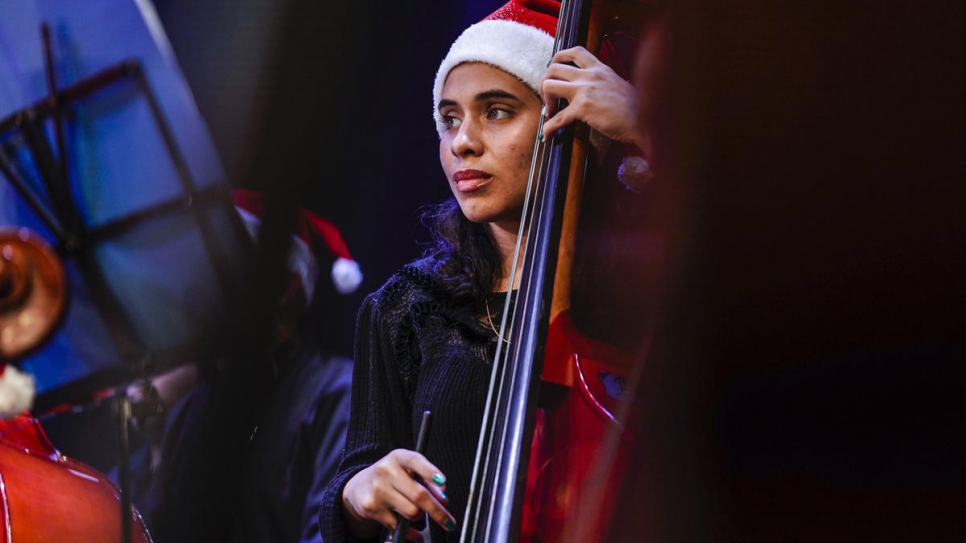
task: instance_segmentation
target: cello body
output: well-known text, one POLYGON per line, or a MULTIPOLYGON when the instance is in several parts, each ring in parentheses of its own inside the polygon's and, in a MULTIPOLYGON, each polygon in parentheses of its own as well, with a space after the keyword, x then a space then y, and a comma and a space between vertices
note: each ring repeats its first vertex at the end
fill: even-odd
MULTIPOLYGON (((0 420, 0 518, 4 524, 0 528, 0 543, 70 542, 75 543, 106 543, 122 541, 121 497, 118 488, 105 476, 87 465, 63 455, 52 446, 37 420, 29 416, 23 415, 12 419, 0 420)), ((134 507, 128 513, 131 517, 130 542, 135 543, 150 543, 152 539, 134 507)))

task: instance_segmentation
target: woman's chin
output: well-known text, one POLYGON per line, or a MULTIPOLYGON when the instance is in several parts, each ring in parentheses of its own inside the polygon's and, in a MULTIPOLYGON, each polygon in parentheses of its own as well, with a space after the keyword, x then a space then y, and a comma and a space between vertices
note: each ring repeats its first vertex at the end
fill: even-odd
POLYGON ((494 214, 482 206, 476 205, 472 202, 460 202, 461 211, 468 220, 475 223, 482 223, 491 222, 494 218, 494 214))

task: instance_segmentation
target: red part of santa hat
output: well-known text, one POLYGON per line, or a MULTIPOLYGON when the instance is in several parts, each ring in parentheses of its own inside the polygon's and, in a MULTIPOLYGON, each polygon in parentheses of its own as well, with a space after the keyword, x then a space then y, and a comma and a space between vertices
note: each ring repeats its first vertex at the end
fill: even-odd
MULTIPOLYGON (((313 237, 320 239, 335 258, 331 275, 335 286, 338 292, 345 294, 355 291, 363 278, 358 265, 352 257, 338 227, 333 223, 303 208, 299 208, 294 233, 297 243, 292 247, 289 264, 292 269, 300 274, 307 296, 311 299, 318 272, 314 257, 310 249, 313 237)), ((265 196, 261 192, 245 189, 234 189, 233 194, 236 208, 249 225, 253 221, 260 221, 264 214, 265 196)))
POLYGON ((506 20, 524 24, 540 29, 549 35, 554 36, 556 32, 561 5, 561 1, 549 0, 512 0, 488 16, 483 20, 506 20))
POLYGON ((536 92, 551 59, 560 6, 560 2, 552 0, 512 0, 481 21, 467 28, 455 41, 438 69, 434 85, 434 117, 440 137, 445 129, 439 107, 443 87, 450 71, 460 64, 468 62, 482 62, 493 66, 515 76, 536 92))

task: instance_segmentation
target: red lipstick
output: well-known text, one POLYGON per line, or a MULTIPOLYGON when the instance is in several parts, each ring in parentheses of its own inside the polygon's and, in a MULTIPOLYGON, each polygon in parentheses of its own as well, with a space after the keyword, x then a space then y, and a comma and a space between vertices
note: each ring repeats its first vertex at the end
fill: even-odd
POLYGON ((457 171, 453 175, 453 180, 456 184, 457 189, 461 192, 471 192, 487 184, 492 177, 492 175, 484 171, 471 169, 457 171))

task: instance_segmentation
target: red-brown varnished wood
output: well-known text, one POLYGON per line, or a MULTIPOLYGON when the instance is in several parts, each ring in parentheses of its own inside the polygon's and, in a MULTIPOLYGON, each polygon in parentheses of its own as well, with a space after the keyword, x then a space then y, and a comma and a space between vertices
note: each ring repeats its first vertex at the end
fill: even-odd
POLYGON ((585 543, 601 542, 606 532, 600 528, 611 521, 612 504, 619 488, 619 478, 626 464, 630 441, 623 424, 632 405, 623 395, 624 376, 620 373, 633 356, 629 353, 585 337, 574 328, 569 312, 563 312, 550 324, 546 362, 568 367, 574 384, 559 400, 537 411, 524 510, 523 541, 540 542, 579 541, 585 543))
MULTIPOLYGON (((119 490, 107 477, 85 464, 60 454, 50 443, 36 419, 25 415, 12 419, 0 420, 0 537, 0 543, 108 543, 121 541, 121 499, 119 490)), ((132 543, 150 543, 151 539, 137 512, 133 509, 127 513, 133 517, 131 539, 132 543)))

